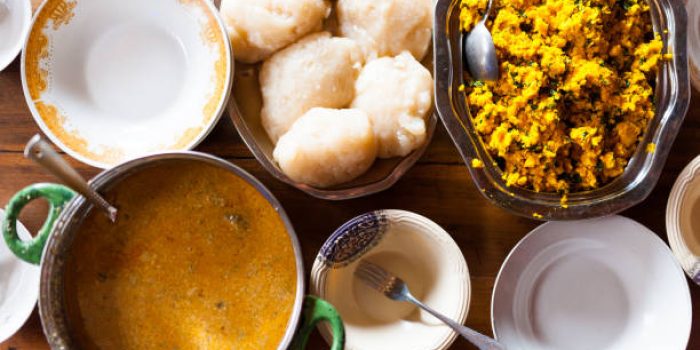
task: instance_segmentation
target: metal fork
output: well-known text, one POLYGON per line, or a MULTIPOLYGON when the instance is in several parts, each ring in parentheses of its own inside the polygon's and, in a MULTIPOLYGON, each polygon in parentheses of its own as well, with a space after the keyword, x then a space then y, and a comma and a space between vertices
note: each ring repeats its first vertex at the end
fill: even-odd
POLYGON ((393 275, 377 265, 366 261, 361 260, 354 274, 363 282, 392 300, 409 302, 421 308, 449 326, 481 350, 505 350, 505 346, 499 343, 494 339, 477 332, 454 321, 427 306, 412 296, 405 282, 398 277, 393 275))

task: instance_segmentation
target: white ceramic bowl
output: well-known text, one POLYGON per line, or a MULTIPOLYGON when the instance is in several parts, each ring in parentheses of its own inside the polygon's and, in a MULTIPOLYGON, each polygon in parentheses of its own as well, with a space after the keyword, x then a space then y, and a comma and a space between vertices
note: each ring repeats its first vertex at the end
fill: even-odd
MULTIPOLYGON (((4 243, 0 245, 0 343, 6 340, 16 333, 24 324, 31 314, 37 302, 39 291, 40 271, 39 267, 20 260, 8 249, 4 243)), ((20 238, 30 240, 31 236, 24 226, 18 222, 17 231, 20 238)), ((5 215, 3 210, 0 210, 0 224, 5 215)))
POLYGON ((129 159, 158 151, 191 149, 209 133, 222 113, 230 90, 232 66, 230 43, 215 7, 207 0, 45 0, 37 11, 22 55, 22 80, 26 99, 34 118, 45 134, 62 149, 75 158, 90 165, 105 168, 129 159))
MULTIPOLYGON (((32 17, 32 8, 30 0, 5 0, 5 8, 0 10, 0 71, 4 70, 14 59, 20 51, 26 36, 29 31, 32 17)), ((4 6, 0 3, 0 7, 4 6)))
POLYGON ((496 281, 492 303, 493 330, 498 340, 510 350, 566 349, 571 350, 629 350, 650 349, 681 350, 686 348, 690 333, 692 318, 692 308, 688 285, 681 269, 668 248, 658 236, 637 222, 620 216, 612 216, 582 221, 545 223, 531 232, 516 245, 504 262, 496 281))
MULTIPOLYGON (((366 259, 381 266, 405 280, 412 293, 420 300, 458 322, 463 323, 467 317, 471 288, 468 268, 459 248, 447 232, 427 218, 410 212, 395 210, 382 210, 361 215, 344 224, 325 242, 312 268, 311 281, 312 292, 327 300, 335 306, 346 325, 346 350, 396 349, 409 350, 433 350, 447 349, 457 336, 450 328, 428 314, 408 303, 392 301, 353 277, 358 261, 366 259)), ((330 329, 325 325, 320 325, 319 329, 326 340, 330 340, 330 329)))
POLYGON ((666 213, 666 226, 669 243, 675 255, 688 275, 696 284, 700 285, 700 155, 688 164, 678 177, 670 193, 666 213))

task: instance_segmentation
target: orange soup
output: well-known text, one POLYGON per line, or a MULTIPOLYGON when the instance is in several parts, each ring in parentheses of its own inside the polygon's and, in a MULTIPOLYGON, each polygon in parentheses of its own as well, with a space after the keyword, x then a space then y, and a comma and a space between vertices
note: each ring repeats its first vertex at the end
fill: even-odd
POLYGON ((258 191, 241 178, 225 170, 198 161, 173 161, 140 172, 127 178, 105 195, 120 210, 117 222, 112 224, 102 213, 95 210, 89 213, 76 236, 66 268, 65 287, 69 323, 77 344, 82 349, 275 349, 283 338, 293 309, 296 291, 296 268, 293 247, 282 220, 276 211, 258 191))

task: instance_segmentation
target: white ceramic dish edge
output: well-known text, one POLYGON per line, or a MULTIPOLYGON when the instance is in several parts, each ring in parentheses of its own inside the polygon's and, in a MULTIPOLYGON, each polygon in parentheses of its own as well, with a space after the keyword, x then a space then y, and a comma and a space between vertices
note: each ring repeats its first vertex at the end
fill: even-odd
MULTIPOLYGON (((11 38, 15 41, 14 45, 5 52, 0 52, 0 73, 12 63, 19 53, 28 34, 32 23, 32 6, 30 0, 8 0, 8 7, 13 7, 18 5, 22 6, 21 11, 21 18, 16 18, 12 20, 20 20, 21 29, 17 38, 11 38)), ((5 15, 5 18, 0 19, 0 22, 11 20, 8 18, 12 16, 15 11, 11 11, 5 15)))
MULTIPOLYGON (((235 61, 231 45, 226 28, 217 8, 213 1, 204 1, 216 20, 219 28, 222 32, 225 38, 224 43, 227 53, 227 57, 229 68, 227 71, 224 86, 224 94, 222 99, 218 102, 216 110, 212 119, 199 135, 187 144, 182 150, 191 150, 198 146, 212 131, 226 110, 233 86, 233 74, 235 67, 235 61)), ((34 120, 45 135, 64 152, 75 159, 90 166, 102 169, 107 169, 117 165, 92 160, 74 151, 64 143, 50 130, 41 117, 29 92, 28 85, 26 78, 26 48, 29 42, 29 33, 24 36, 24 42, 22 46, 21 65, 21 77, 25 99, 34 120)), ((148 152, 143 155, 139 155, 124 159, 120 163, 126 162, 155 152, 148 152)), ((36 22, 37 18, 35 15, 31 20, 27 31, 29 32, 36 22)), ((35 13, 39 13, 48 2, 44 0, 36 10, 35 13)))
MULTIPOLYGON (((2 291, 0 292, 3 300, 0 300, 0 343, 8 339, 13 335, 21 328, 32 313, 38 300, 40 280, 40 271, 39 267, 22 261, 15 257, 3 243, 0 249, 7 254, 4 258, 11 259, 13 264, 19 264, 19 270, 21 274, 18 284, 8 287, 6 278, 10 277, 2 270, 3 280, 2 291), (13 302, 10 304, 6 303, 8 300, 13 302)), ((22 224, 18 222, 17 230, 21 239, 31 239, 31 236, 27 230, 22 224)), ((0 223, 2 223, 4 216, 4 211, 0 208, 0 223)))
MULTIPOLYGON (((537 227, 524 236, 511 250, 504 260, 497 275, 492 292, 492 298, 490 314, 492 325, 492 330, 495 338, 499 341, 499 336, 497 332, 494 305, 498 290, 498 287, 503 277, 504 270, 507 264, 522 245, 538 232, 544 229, 545 225, 556 224, 561 224, 561 222, 547 222, 537 227)), ((686 334, 681 341, 686 345, 689 341, 691 333, 692 313, 690 292, 685 283, 685 303, 688 305, 686 318, 688 322, 686 334)), ((644 231, 651 232, 649 229, 637 222, 628 218, 617 215, 611 215, 606 217, 580 220, 582 222, 588 222, 619 218, 629 221, 641 227, 644 231)), ((665 243, 653 232, 649 235, 652 241, 661 246, 667 247, 665 243)), ((672 259, 674 262, 674 268, 680 276, 683 276, 683 270, 676 260, 672 259)), ((685 345, 683 347, 677 350, 685 349, 685 345)), ((672 258, 674 256, 669 252, 672 258)))
POLYGON ((666 228, 669 244, 676 257, 686 273, 696 284, 700 285, 700 257, 691 252, 682 233, 681 212, 681 206, 686 192, 693 181, 699 181, 695 179, 700 176, 700 155, 689 163, 679 175, 670 193, 667 205, 666 214, 666 228))
MULTIPOLYGON (((429 219, 418 214, 401 210, 379 210, 363 214, 350 220, 337 229, 328 240, 315 260, 312 268, 310 288, 312 293, 324 298, 327 294, 326 282, 329 270, 338 267, 344 267, 357 261, 371 251, 381 241, 381 237, 374 242, 369 242, 362 239, 352 243, 358 243, 366 245, 351 257, 345 257, 343 262, 339 263, 329 262, 327 258, 323 258, 325 246, 336 236, 341 237, 338 233, 344 231, 353 226, 361 226, 363 230, 367 229, 365 218, 370 217, 369 223, 389 227, 391 222, 411 221, 424 225, 444 243, 460 252, 456 255, 460 269, 465 275, 464 288, 461 292, 464 296, 454 308, 459 311, 457 316, 452 316, 458 322, 463 324, 466 320, 471 300, 471 285, 469 271, 465 259, 456 243, 448 233, 437 224, 429 219)), ((441 350, 448 349, 457 337, 455 332, 450 331, 448 336, 441 340, 436 346, 429 349, 433 350, 441 350)), ((331 339, 330 328, 322 324, 317 327, 327 343, 331 339)), ((360 348, 348 347, 348 350, 359 350, 360 348)), ((379 232, 378 237, 384 234, 379 232)))

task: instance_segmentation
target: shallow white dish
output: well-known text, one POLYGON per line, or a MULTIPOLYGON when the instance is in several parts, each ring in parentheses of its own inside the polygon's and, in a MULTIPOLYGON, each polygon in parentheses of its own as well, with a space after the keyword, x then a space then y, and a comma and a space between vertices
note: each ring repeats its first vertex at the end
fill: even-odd
POLYGON ((103 168, 149 153, 168 150, 184 150, 193 148, 209 133, 223 111, 230 90, 233 61, 229 41, 217 11, 209 0, 46 0, 37 11, 22 56, 22 80, 26 99, 35 120, 47 136, 62 149, 75 158, 90 165, 103 168))
MULTIPOLYGON (((30 0, 6 0, 6 13, 0 8, 0 71, 4 70, 15 58, 20 51, 30 28, 32 13, 32 8, 30 0)), ((0 7, 4 5, 0 4, 0 7)))
MULTIPOLYGON (((348 221, 333 233, 323 246, 313 265, 311 276, 311 291, 335 305, 345 324, 347 350, 395 349, 410 350, 433 350, 447 349, 457 336, 450 328, 412 304, 392 301, 353 277, 358 261, 366 259, 381 266, 405 280, 412 293, 416 297, 445 315, 461 323, 466 320, 470 299, 471 287, 467 264, 459 248, 450 235, 435 223, 420 215, 400 210, 380 210, 361 215, 348 221)), ((323 324, 318 327, 326 341, 330 339, 330 329, 323 324)))
POLYGON ((696 284, 700 285, 700 155, 688 164, 678 177, 669 195, 666 214, 666 227, 669 243, 675 255, 688 275, 696 284))
POLYGON ((496 280, 492 303, 493 330, 498 340, 510 350, 566 349, 627 350, 651 349, 678 350, 685 349, 690 335, 692 316, 690 293, 683 272, 664 242, 648 229, 635 221, 619 216, 612 216, 582 221, 545 223, 531 232, 517 244, 506 259, 496 280))
MULTIPOLYGON (((31 314, 37 302, 39 291, 40 269, 39 267, 20 260, 7 248, 6 244, 0 244, 0 343, 6 340, 16 333, 24 324, 31 314)), ((31 235, 22 224, 18 222, 17 231, 20 238, 26 240, 31 239, 31 235)), ((0 224, 4 217, 4 211, 0 209, 0 224)))

